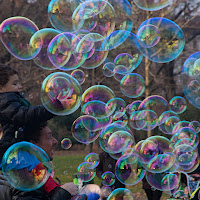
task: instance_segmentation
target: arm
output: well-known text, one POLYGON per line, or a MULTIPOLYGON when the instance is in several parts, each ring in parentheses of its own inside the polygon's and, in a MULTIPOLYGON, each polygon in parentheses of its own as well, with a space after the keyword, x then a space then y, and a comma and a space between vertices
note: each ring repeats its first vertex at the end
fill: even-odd
POLYGON ((9 121, 11 120, 13 124, 18 125, 22 125, 30 123, 38 123, 46 121, 54 117, 56 115, 54 115, 45 109, 43 105, 35 106, 25 106, 20 102, 19 97, 20 97, 18 94, 12 93, 10 94, 8 94, 4 99, 0 99, 2 100, 2 103, 0 105, 1 114, 3 115, 6 120, 6 117, 9 121))

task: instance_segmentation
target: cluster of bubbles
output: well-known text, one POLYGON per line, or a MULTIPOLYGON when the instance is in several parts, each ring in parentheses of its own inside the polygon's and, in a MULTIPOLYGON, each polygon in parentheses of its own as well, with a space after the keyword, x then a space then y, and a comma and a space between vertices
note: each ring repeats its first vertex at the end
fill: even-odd
MULTIPOLYGON (((107 199, 133 199, 133 195, 129 190, 120 188, 112 191, 111 187, 117 179, 125 185, 135 185, 145 177, 150 185, 154 188, 169 193, 174 197, 184 196, 179 187, 180 181, 180 173, 186 174, 189 183, 191 178, 188 174, 194 171, 199 166, 199 159, 197 151, 197 146, 199 142, 198 136, 200 125, 199 121, 181 121, 179 115, 187 109, 187 103, 183 97, 177 96, 168 101, 160 95, 149 96, 142 101, 136 100, 127 105, 122 98, 116 97, 112 89, 104 85, 93 85, 83 92, 81 86, 87 77, 84 72, 77 68, 93 69, 103 65, 102 72, 107 77, 114 77, 120 84, 120 89, 123 95, 130 98, 139 98, 145 90, 145 82, 141 75, 133 72, 142 62, 143 56, 156 63, 167 63, 177 58, 183 50, 185 43, 184 33, 178 25, 169 19, 159 17, 147 19, 139 27, 136 34, 131 32, 133 25, 132 16, 134 12, 128 0, 89 0, 85 1, 75 0, 51 0, 48 7, 48 16, 53 28, 44 28, 40 30, 32 21, 24 17, 11 17, 2 22, 0 26, 0 37, 3 44, 12 55, 21 60, 32 60, 40 67, 46 70, 53 70, 58 69, 65 72, 55 72, 46 77, 41 88, 41 100, 46 109, 57 115, 69 115, 81 107, 81 116, 76 119, 72 126, 72 135, 80 143, 89 144, 98 139, 101 147, 105 152, 109 153, 111 157, 117 160, 114 173, 108 171, 102 174, 101 181, 104 186, 102 190, 107 199), (172 139, 162 136, 152 136, 135 144, 134 136, 130 128, 137 130, 147 131, 158 128, 160 132, 169 135, 172 139), (68 71, 72 71, 69 76, 68 71)), ((8 180, 15 188, 25 191, 30 191, 41 187, 52 172, 47 155, 33 144, 25 143, 14 144, 5 154, 2 163, 2 169, 8 180), (38 163, 42 163, 45 168, 43 174, 36 171, 41 169, 31 165, 25 158, 29 156, 38 163)), ((200 109, 199 85, 200 53, 199 52, 190 56, 184 64, 182 73, 183 79, 183 87, 186 98, 194 105, 200 109)), ((99 159, 95 152, 87 155, 82 163, 77 167, 78 177, 85 182, 89 182, 95 177, 99 159)), ((155 11, 163 8, 170 4, 171 0, 134 0, 135 4, 141 9, 149 11, 155 11)), ((61 148, 68 149, 72 146, 70 139, 64 138, 61 142, 61 148)))

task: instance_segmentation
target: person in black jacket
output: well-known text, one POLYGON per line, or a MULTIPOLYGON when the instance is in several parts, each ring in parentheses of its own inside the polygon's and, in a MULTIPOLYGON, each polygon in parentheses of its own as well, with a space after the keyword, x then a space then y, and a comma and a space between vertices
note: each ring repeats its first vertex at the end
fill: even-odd
MULTIPOLYGON (((67 183, 61 186, 53 180, 53 179, 50 175, 49 177, 42 187, 36 190, 28 192, 22 191, 20 191, 10 185, 7 181, 5 176, 1 175, 0 178, 0 199, 3 200, 15 199, 20 200, 63 200, 63 199, 67 200, 71 199, 71 197, 76 195, 78 193, 78 189, 77 187, 73 182, 67 183)), ((52 136, 52 132, 51 131, 47 125, 47 123, 46 122, 33 126, 28 126, 24 128, 24 136, 23 140, 26 141, 34 143, 36 145, 41 148, 46 152, 50 159, 51 160, 53 159, 54 149, 55 145, 57 145, 57 140, 52 136)), ((31 166, 26 166, 26 168, 31 168, 33 164, 34 166, 34 161, 27 163, 31 166)), ((44 169, 44 166, 41 163, 36 166, 38 168, 44 169)))
MULTIPOLYGON (((0 164, 2 159, 3 155, 8 148, 8 147, 17 142, 23 137, 23 128, 32 124, 37 124, 48 120, 54 117, 55 115, 46 110, 43 105, 33 106, 20 94, 22 89, 22 87, 19 82, 18 72, 8 66, 0 64, 0 123, 3 131, 3 135, 0 141, 0 164)), ((59 100, 56 99, 55 104, 57 105, 59 100)))

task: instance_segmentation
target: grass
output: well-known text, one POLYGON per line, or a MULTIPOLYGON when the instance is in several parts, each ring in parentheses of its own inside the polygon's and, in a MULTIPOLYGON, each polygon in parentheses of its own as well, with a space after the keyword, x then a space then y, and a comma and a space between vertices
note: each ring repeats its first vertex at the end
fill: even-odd
MULTIPOLYGON (((58 177, 60 180, 62 184, 68 182, 72 182, 73 180, 73 174, 77 172, 77 168, 83 161, 84 163, 84 159, 87 154, 83 154, 79 153, 81 154, 69 155, 58 155, 54 156, 53 165, 54 163, 55 169, 55 173, 54 177, 58 177)), ((133 194, 141 195, 141 197, 137 197, 136 199, 141 200, 145 200, 147 199, 144 191, 142 188, 142 184, 141 182, 135 185, 125 187, 130 190, 133 194)), ((95 177, 94 179, 94 183, 98 185, 100 185, 100 181, 98 177, 95 177)), ((161 200, 165 200, 169 197, 167 194, 163 193, 161 200)))

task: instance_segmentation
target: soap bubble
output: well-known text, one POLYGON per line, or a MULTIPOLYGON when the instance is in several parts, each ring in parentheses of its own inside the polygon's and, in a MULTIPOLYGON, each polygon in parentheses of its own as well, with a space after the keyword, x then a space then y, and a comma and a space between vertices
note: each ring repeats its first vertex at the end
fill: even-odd
POLYGON ((54 37, 60 34, 61 33, 57 30, 50 28, 45 28, 36 32, 31 38, 30 43, 34 45, 35 43, 35 45, 39 44, 41 49, 38 55, 33 59, 36 64, 40 67, 47 70, 53 70, 57 68, 53 65, 48 56, 48 52, 47 49, 49 44, 54 37))
POLYGON ((8 148, 8 149, 5 153, 2 160, 2 171, 9 183, 15 188, 22 191, 32 191, 37 189, 44 185, 49 177, 51 173, 52 167, 50 163, 50 160, 46 152, 37 146, 31 143, 27 142, 20 142, 15 144, 8 148))
POLYGON ((145 89, 145 85, 143 77, 138 74, 134 73, 130 73, 123 77, 120 83, 120 89, 125 96, 132 98, 136 98, 142 95, 145 89))
POLYGON ((187 108, 187 104, 186 100, 182 97, 178 96, 176 96, 172 98, 169 103, 170 110, 171 110, 176 113, 179 114, 183 113, 186 109, 187 108))
POLYGON ((85 162, 89 162, 93 164, 93 166, 91 167, 96 168, 98 166, 100 161, 99 158, 98 154, 91 152, 93 153, 89 153, 84 159, 85 162))
POLYGON ((86 77, 85 73, 81 70, 79 69, 74 70, 71 74, 71 76, 75 78, 79 83, 81 86, 85 81, 85 77, 86 77))
POLYGON ((99 130, 99 124, 98 120, 94 117, 89 115, 83 115, 85 116, 81 116, 74 121, 72 125, 71 131, 74 138, 81 143, 88 144, 93 142, 98 138, 100 133, 99 130))
POLYGON ((175 59, 179 56, 183 49, 185 44, 185 39, 184 34, 180 27, 175 23, 169 19, 156 17, 148 19, 142 23, 138 29, 139 31, 142 27, 147 26, 155 26, 159 32, 160 38, 156 45, 152 46, 153 47, 145 48, 139 45, 139 48, 143 55, 153 62, 162 63, 166 63, 171 61, 175 59))
POLYGON ((138 40, 141 46, 145 48, 150 48, 154 46, 158 43, 160 39, 160 35, 159 31, 156 26, 152 25, 145 25, 139 28, 141 29, 138 29, 137 34, 138 40))
POLYGON ((71 148, 72 144, 71 140, 68 138, 64 138, 61 142, 61 146, 63 149, 67 149, 71 148))
POLYGON ((110 186, 114 184, 115 182, 115 176, 112 172, 108 171, 104 172, 101 176, 101 180, 102 184, 106 186, 110 186))
POLYGON ((46 109, 55 114, 60 115, 68 115, 76 111, 80 105, 81 104, 81 100, 82 90, 78 82, 71 76, 66 73, 62 72, 55 72, 46 77, 44 81, 43 82, 41 89, 41 100, 46 109))
POLYGON ((0 26, 0 37, 3 44, 10 53, 17 58, 21 60, 29 60, 35 57, 40 52, 42 44, 42 41, 41 41, 34 43, 30 43, 30 40, 33 35, 38 31, 39 31, 38 27, 30 20, 28 18, 22 17, 12 17, 3 21, 0 26))

